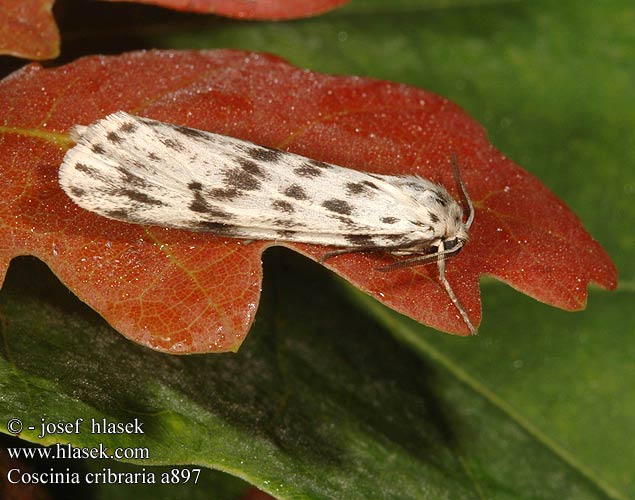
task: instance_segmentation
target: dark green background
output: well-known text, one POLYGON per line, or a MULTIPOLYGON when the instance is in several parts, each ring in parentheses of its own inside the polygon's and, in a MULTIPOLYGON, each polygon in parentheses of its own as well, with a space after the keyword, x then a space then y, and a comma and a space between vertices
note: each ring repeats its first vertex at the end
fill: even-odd
MULTIPOLYGON (((482 279, 484 319, 477 338, 454 338, 405 320, 349 287, 319 266, 283 250, 270 250, 266 256, 263 300, 255 326, 238 354, 170 357, 128 343, 55 281, 46 268, 32 259, 15 261, 0 297, 3 355, 0 361, 0 423, 16 416, 28 420, 103 417, 144 420, 148 431, 144 438, 105 440, 111 446, 149 446, 153 464, 199 464, 226 471, 282 498, 632 498, 635 494, 633 427, 635 420, 635 331, 632 311, 633 295, 635 165, 635 5, 628 1, 584 2, 482 2, 356 1, 323 17, 282 23, 242 22, 125 4, 93 4, 59 0, 56 10, 62 29, 62 58, 53 65, 84 55, 147 48, 240 48, 274 53, 301 67, 329 73, 365 75, 419 86, 451 98, 485 126, 494 145, 538 177, 579 215, 588 231, 608 250, 621 272, 618 292, 591 289, 587 311, 571 314, 542 305, 490 279, 482 279)), ((125 494, 151 498, 234 498, 245 486, 223 474, 208 473, 199 486, 89 489, 95 499, 125 494)), ((105 439, 85 434, 71 440, 76 446, 91 446, 105 439)), ((93 461, 71 467, 97 469, 112 465, 93 461)), ((18 64, 5 58, 4 73, 18 64)), ((37 443, 34 432, 23 436, 37 443)))

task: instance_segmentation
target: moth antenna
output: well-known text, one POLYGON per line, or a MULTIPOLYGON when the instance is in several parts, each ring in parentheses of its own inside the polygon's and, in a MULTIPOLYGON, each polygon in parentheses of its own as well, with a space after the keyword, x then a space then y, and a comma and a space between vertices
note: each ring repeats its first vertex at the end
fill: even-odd
POLYGON ((468 327, 471 335, 475 335, 478 333, 460 302, 456 296, 445 276, 445 255, 439 251, 437 262, 439 275, 439 278, 451 300, 456 308, 459 312, 463 320, 468 327))
POLYGON ((474 208, 461 175, 459 166, 457 158, 455 153, 452 153, 453 172, 455 181, 460 187, 463 200, 467 205, 469 209, 469 215, 465 223, 466 228, 469 230, 471 226, 474 219, 474 208))

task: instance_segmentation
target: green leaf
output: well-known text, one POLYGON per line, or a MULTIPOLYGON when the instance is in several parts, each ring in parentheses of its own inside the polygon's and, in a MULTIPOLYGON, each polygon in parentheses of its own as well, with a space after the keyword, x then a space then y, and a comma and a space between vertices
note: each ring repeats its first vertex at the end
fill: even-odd
MULTIPOLYGON (((572 317, 571 313, 551 309, 546 311, 543 305, 487 281, 485 288, 484 314, 491 319, 483 324, 489 336, 467 341, 445 335, 427 334, 420 325, 389 310, 350 287, 346 287, 354 300, 380 320, 396 337, 424 357, 433 360, 524 430, 536 444, 540 444, 595 484, 611 497, 625 498, 615 485, 632 479, 626 472, 633 466, 633 451, 623 434, 635 417, 635 406, 629 392, 635 371, 631 361, 635 355, 635 346, 631 339, 634 322, 615 322, 633 299, 626 294, 615 296, 599 291, 591 294, 590 300, 599 302, 596 307, 572 317)), ((524 452, 522 460, 530 460, 524 452)))
MULTIPOLYGON (((271 52, 312 70, 370 76, 412 84, 442 94, 463 106, 486 127, 495 145, 542 180, 579 215, 588 230, 606 247, 621 271, 618 293, 591 292, 587 312, 573 314, 551 309, 492 281, 483 279, 484 318, 478 338, 457 340, 403 320, 357 294, 350 302, 331 287, 327 272, 282 251, 266 263, 263 302, 254 328, 239 353, 180 358, 154 353, 127 342, 61 288, 25 290, 17 281, 40 283, 52 278, 40 265, 28 272, 12 265, 7 286, 0 294, 4 346, 0 388, 3 420, 16 416, 39 422, 44 415, 54 419, 98 418, 143 419, 149 432, 142 439, 104 438, 87 434, 67 437, 76 445, 149 446, 152 463, 200 464, 232 473, 284 499, 297 494, 309 498, 631 498, 635 493, 635 454, 630 436, 635 414, 634 377, 635 341, 632 308, 635 258, 633 241, 635 181, 633 177, 635 105, 632 95, 635 55, 632 2, 468 2, 365 2, 360 0, 320 18, 284 23, 244 23, 123 6, 87 5, 62 24, 66 57, 92 52, 132 50, 142 47, 179 48, 231 47, 271 52)), ((36 442, 34 432, 22 437, 36 442)))
MULTIPOLYGON (((2 422, 16 417, 37 429, 23 432, 23 439, 43 444, 70 443, 77 447, 146 447, 150 455, 145 464, 190 464, 216 468, 241 477, 280 498, 302 495, 314 498, 508 498, 606 498, 599 485, 515 417, 504 410, 466 376, 457 376, 459 364, 442 362, 437 356, 418 357, 365 314, 351 314, 351 304, 340 295, 325 271, 288 252, 273 250, 266 267, 273 271, 254 330, 238 354, 177 357, 153 352, 126 341, 80 303, 64 294, 64 288, 31 259, 23 259, 11 269, 1 305, 4 322, 5 353, 0 378, 6 403, 0 415, 2 422), (139 419, 145 434, 107 435, 91 433, 91 419, 127 422, 139 419), (38 439, 42 417, 53 422, 84 419, 77 434, 57 434, 38 439), (36 281, 35 276, 48 276, 47 284, 36 281), (47 296, 50 290, 63 299, 47 296)), ((405 327, 392 323, 391 330, 399 334, 405 327)))

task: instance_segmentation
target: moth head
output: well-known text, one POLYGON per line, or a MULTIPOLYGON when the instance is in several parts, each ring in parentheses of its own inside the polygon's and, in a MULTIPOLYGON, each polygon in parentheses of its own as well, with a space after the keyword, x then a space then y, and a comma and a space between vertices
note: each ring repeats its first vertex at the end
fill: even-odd
POLYGON ((445 229, 442 237, 443 249, 447 251, 456 250, 458 251, 468 240, 468 228, 463 219, 463 212, 460 206, 456 202, 452 202, 448 208, 447 215, 445 219, 445 229))

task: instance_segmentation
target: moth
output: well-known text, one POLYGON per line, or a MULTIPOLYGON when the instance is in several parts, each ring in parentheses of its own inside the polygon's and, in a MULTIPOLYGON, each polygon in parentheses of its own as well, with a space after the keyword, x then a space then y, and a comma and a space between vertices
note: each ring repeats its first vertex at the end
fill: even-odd
POLYGON ((468 233, 474 218, 474 210, 453 155, 454 175, 470 213, 465 220, 461 206, 444 187, 417 176, 395 176, 361 172, 230 137, 131 115, 120 110, 88 126, 76 126, 70 131, 76 146, 67 151, 59 171, 59 182, 66 194, 80 207, 105 217, 126 222, 208 232, 219 236, 256 240, 273 240, 308 243, 338 248, 325 254, 323 260, 345 253, 379 251, 403 258, 379 269, 387 271, 436 261, 440 281, 471 332, 477 332, 445 276, 445 258, 457 254, 468 240, 468 233))

